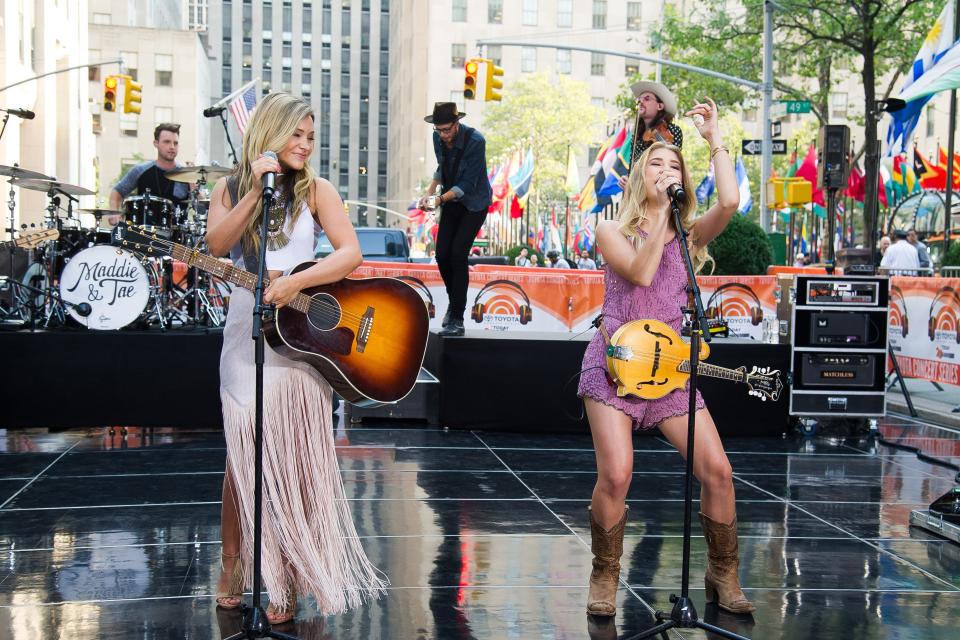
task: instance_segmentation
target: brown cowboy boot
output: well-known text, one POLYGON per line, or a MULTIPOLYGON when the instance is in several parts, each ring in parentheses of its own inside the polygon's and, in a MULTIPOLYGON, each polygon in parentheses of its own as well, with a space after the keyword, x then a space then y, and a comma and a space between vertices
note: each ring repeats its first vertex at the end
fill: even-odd
POLYGON ((616 612, 616 598, 620 569, 620 560, 623 550, 624 531, 629 507, 625 507, 625 511, 619 522, 607 531, 593 518, 592 507, 587 507, 590 516, 593 559, 593 567, 590 577, 587 604, 587 614, 598 616, 614 616, 616 612))
POLYGON ((716 602, 719 607, 729 612, 737 614, 745 614, 753 612, 757 609, 746 597, 740 587, 738 574, 739 558, 736 516, 730 524, 721 524, 700 513, 700 519, 708 545, 708 562, 705 577, 706 602, 716 602))

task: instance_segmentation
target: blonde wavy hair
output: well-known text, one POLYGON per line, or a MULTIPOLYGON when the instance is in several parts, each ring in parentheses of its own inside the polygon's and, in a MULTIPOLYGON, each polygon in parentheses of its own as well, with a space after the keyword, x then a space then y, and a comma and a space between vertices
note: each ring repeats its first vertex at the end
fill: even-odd
MULTIPOLYGON (((301 98, 284 92, 275 92, 270 94, 258 104, 248 124, 243 137, 241 160, 236 174, 238 182, 238 200, 253 188, 254 175, 251 169, 251 164, 267 151, 278 153, 284 149, 301 121, 307 117, 314 119, 314 113, 310 104, 301 98)), ((303 203, 308 202, 315 175, 310 165, 307 161, 301 170, 283 176, 286 189, 292 183, 293 201, 291 211, 291 227, 295 224, 302 211, 303 203)), ((250 219, 243 234, 242 240, 244 249, 255 251, 259 250, 259 239, 262 214, 262 197, 255 206, 255 213, 250 219)))
POLYGON ((705 247, 698 247, 693 231, 697 204, 691 178, 680 148, 658 140, 643 152, 630 172, 619 211, 619 232, 639 247, 645 239, 638 231, 643 222, 647 220, 648 195, 644 178, 645 172, 651 156, 656 150, 666 149, 675 153, 680 163, 681 171, 681 181, 685 197, 680 206, 681 225, 689 232, 691 254, 696 270, 700 271, 705 264, 713 261, 705 247))

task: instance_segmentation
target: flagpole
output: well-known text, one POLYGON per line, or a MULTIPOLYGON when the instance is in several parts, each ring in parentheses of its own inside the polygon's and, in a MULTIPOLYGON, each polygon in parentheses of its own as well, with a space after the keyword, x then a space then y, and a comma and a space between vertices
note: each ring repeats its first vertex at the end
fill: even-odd
MULTIPOLYGON (((947 171, 944 221, 945 220, 943 248, 941 263, 945 260, 949 249, 952 222, 951 217, 954 176, 955 133, 957 109, 957 97, 955 89, 951 89, 950 94, 948 143, 947 158, 947 171)), ((953 35, 951 42, 956 42, 960 31, 960 0, 954 0, 954 8, 953 35)))

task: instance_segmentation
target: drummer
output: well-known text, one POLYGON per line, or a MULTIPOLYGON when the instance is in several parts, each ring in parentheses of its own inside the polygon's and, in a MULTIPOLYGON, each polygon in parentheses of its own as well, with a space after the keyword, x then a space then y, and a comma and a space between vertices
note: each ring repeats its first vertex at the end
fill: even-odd
MULTIPOLYGON (((157 150, 157 160, 138 164, 129 170, 110 192, 110 209, 117 211, 122 209, 122 201, 135 190, 140 195, 146 195, 148 190, 150 195, 170 200, 175 203, 187 199, 189 194, 189 184, 173 181, 165 178, 165 173, 181 166, 176 161, 178 150, 180 124, 160 123, 154 130, 154 146, 157 150)), ((120 215, 108 216, 107 221, 111 226, 119 222, 120 215)))

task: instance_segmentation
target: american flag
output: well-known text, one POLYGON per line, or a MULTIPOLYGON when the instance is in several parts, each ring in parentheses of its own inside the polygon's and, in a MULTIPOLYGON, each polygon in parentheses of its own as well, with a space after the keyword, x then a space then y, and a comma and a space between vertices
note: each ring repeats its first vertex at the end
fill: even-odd
POLYGON ((233 115, 241 134, 243 134, 249 121, 251 115, 256 105, 256 98, 255 83, 251 83, 249 87, 237 96, 229 105, 229 110, 233 115))

